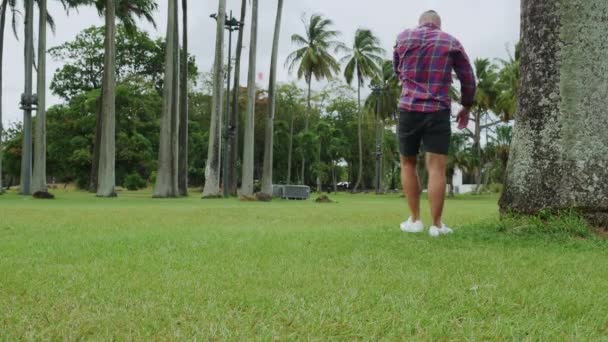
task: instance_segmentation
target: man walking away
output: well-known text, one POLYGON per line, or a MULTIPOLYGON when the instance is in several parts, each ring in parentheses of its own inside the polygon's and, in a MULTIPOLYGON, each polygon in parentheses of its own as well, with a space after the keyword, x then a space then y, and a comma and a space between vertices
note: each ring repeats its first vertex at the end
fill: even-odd
POLYGON ((394 52, 394 71, 402 84, 403 88, 399 106, 399 134, 403 188, 412 216, 401 225, 401 230, 410 233, 420 233, 425 229, 420 217, 420 196, 422 189, 416 167, 417 158, 421 145, 426 155, 426 165, 429 176, 428 192, 433 223, 428 232, 433 238, 454 232, 441 221, 445 201, 447 157, 451 139, 451 102, 449 91, 452 84, 452 70, 454 70, 461 84, 461 103, 463 107, 458 116, 458 129, 464 129, 468 126, 470 109, 473 104, 475 92, 475 77, 468 57, 459 41, 441 30, 441 18, 436 11, 427 11, 421 16, 418 28, 403 31, 398 37, 394 52))

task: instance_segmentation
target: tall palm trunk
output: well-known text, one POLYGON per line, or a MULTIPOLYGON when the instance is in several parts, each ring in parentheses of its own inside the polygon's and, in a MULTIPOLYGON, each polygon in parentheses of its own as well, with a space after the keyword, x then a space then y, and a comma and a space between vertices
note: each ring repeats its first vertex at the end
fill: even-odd
POLYGON ((385 139, 384 141, 385 135, 385 124, 384 120, 380 119, 380 153, 381 151, 380 160, 380 186, 382 190, 383 194, 385 192, 386 188, 384 182, 385 184, 385 177, 384 179, 385 171, 385 154, 384 147, 385 139))
POLYGON ((288 156, 287 177, 287 184, 289 185, 291 184, 292 166, 293 147, 294 125, 295 119, 295 115, 292 110, 291 117, 289 139, 288 156))
POLYGON ((361 74, 358 70, 357 74, 358 90, 358 100, 357 105, 358 111, 357 109, 358 115, 358 137, 359 159, 358 172, 357 181, 355 186, 352 192, 357 192, 360 186, 362 181, 363 167, 363 159, 362 126, 361 101, 361 74))
POLYGON ((189 148, 188 147, 188 126, 189 122, 188 93, 188 8, 188 0, 182 0, 182 19, 183 41, 182 45, 183 53, 181 57, 180 90, 180 111, 179 146, 179 173, 178 177, 179 187, 179 196, 188 196, 188 170, 189 166, 188 159, 189 148))
POLYGON ((104 60, 103 85, 102 110, 102 124, 100 144, 100 153, 98 177, 97 197, 115 197, 115 119, 115 114, 116 60, 115 56, 116 52, 115 42, 116 30, 115 22, 116 18, 115 4, 113 0, 106 0, 105 27, 105 40, 104 47, 105 51, 104 60))
POLYGON ((211 123, 210 127, 209 140, 208 155, 205 174, 205 183, 203 191, 203 198, 214 197, 220 197, 220 192, 221 140, 221 132, 223 111, 224 107, 223 98, 224 87, 223 83, 224 77, 223 57, 224 43, 224 31, 226 11, 226 0, 219 0, 217 18, 216 39, 214 69, 214 82, 211 123))
POLYGON ((242 186, 241 191, 242 195, 247 196, 252 196, 254 191, 254 152, 255 112, 256 90, 255 78, 256 74, 257 33, 258 15, 258 0, 253 0, 252 8, 251 34, 248 79, 248 94, 247 115, 245 129, 243 164, 242 186))
MULTIPOLYGON (((307 112, 305 115, 305 128, 304 133, 308 132, 309 126, 309 118, 311 110, 311 88, 312 76, 312 72, 309 72, 309 73, 306 78, 307 82, 307 112)), ((306 172, 305 174, 306 166, 306 159, 305 155, 302 156, 301 175, 301 184, 305 186, 306 180, 306 172)))
POLYGON ((229 186, 229 193, 234 196, 237 196, 238 180, 237 166, 239 155, 239 141, 240 111, 239 105, 240 85, 241 59, 242 55, 244 31, 244 24, 246 19, 247 5, 247 0, 242 0, 241 7, 240 21, 241 25, 238 35, 235 60, 235 70, 234 83, 232 97, 231 117, 232 131, 232 136, 230 150, 230 156, 228 172, 229 186))
POLYGON ((20 185, 20 193, 23 195, 31 195, 32 167, 32 101, 32 81, 34 53, 33 40, 33 10, 34 0, 25 0, 25 46, 24 50, 25 56, 25 105, 23 123, 23 138, 20 185))
POLYGON ((2 101, 3 67, 3 56, 4 38, 4 34, 6 23, 6 13, 8 5, 8 0, 4 0, 1 5, 0 20, 0 194, 2 194, 4 190, 2 180, 2 169, 3 149, 2 140, 3 136, 2 113, 2 101))
POLYGON ((33 182, 33 192, 47 192, 46 167, 46 75, 46 40, 47 36, 46 32, 47 20, 46 12, 47 4, 47 0, 39 0, 39 27, 38 64, 37 87, 38 100, 36 124, 35 136, 33 182))
POLYGON ((163 109, 161 121, 160 144, 158 167, 158 173, 154 190, 154 197, 160 198, 175 197, 179 196, 178 181, 178 155, 179 115, 178 111, 179 107, 179 48, 177 27, 178 29, 177 0, 170 0, 168 6, 167 45, 165 59, 164 94, 163 95, 163 109))
POLYGON ((276 74, 278 54, 280 35, 283 4, 283 0, 278 0, 276 19, 273 43, 270 74, 269 89, 269 108, 266 126, 265 148, 263 169, 262 188, 262 193, 273 195, 272 183, 273 185, 273 153, 274 143, 273 139, 274 131, 274 121, 276 105, 276 74))

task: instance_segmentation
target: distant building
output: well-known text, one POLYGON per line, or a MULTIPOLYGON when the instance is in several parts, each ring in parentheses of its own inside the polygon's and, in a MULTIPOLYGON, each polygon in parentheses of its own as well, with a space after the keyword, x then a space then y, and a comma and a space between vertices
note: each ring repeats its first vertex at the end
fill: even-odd
POLYGON ((476 183, 474 177, 474 175, 466 173, 461 170, 457 168, 454 175, 453 179, 454 193, 457 194, 466 194, 474 192, 476 187, 476 183))

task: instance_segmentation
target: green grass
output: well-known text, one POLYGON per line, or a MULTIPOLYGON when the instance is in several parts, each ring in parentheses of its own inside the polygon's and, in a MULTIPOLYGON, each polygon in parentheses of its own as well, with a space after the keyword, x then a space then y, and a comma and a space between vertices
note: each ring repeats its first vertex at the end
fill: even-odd
POLYGON ((403 200, 395 196, 347 195, 331 196, 339 203, 327 204, 304 202, 243 203, 236 200, 201 200, 197 197, 175 200, 153 200, 145 193, 124 193, 117 199, 97 199, 88 194, 57 191, 57 201, 37 201, 10 193, 0 197, 0 340, 32 339, 39 340, 114 339, 161 340, 208 339, 403 340, 608 340, 608 244, 598 238, 558 237, 551 234, 506 234, 497 222, 497 197, 462 197, 448 202, 446 221, 457 228, 455 236, 434 240, 425 235, 405 235, 398 230, 398 223, 407 217, 403 200))

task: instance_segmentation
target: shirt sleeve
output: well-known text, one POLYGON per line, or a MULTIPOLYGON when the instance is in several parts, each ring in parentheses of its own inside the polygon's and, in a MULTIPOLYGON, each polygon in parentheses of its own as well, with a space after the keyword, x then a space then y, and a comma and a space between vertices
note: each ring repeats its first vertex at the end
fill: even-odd
POLYGON ((393 55, 393 70, 395 75, 398 76, 399 76, 400 55, 399 48, 399 43, 397 40, 397 42, 395 45, 393 55))
POLYGON ((457 43, 451 54, 453 59, 454 69, 461 84, 461 104, 466 107, 470 107, 473 106, 476 89, 476 81, 474 72, 470 62, 470 60, 460 43, 457 43))

